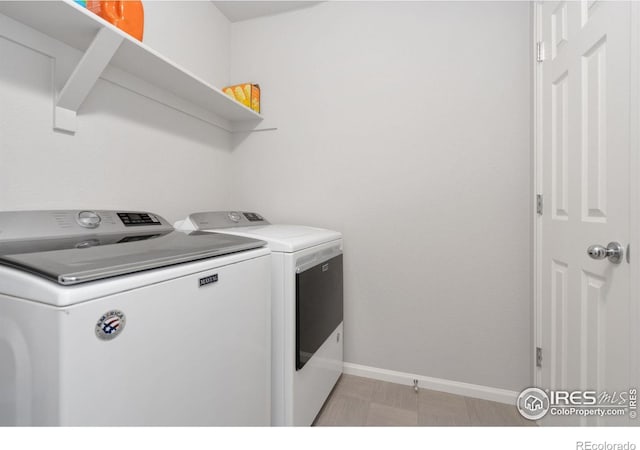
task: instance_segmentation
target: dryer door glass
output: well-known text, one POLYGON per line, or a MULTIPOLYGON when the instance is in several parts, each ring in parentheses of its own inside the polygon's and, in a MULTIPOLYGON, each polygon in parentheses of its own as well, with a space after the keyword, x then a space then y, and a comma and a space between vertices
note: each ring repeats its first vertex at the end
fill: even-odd
POLYGON ((343 259, 341 254, 296 274, 296 370, 300 370, 311 358, 343 320, 343 259))

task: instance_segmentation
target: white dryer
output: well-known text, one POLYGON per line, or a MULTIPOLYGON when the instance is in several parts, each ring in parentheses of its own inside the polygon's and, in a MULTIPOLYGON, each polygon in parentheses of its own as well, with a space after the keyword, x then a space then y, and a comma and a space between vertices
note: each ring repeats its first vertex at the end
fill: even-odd
POLYGON ((31 211, 23 212, 0 212, 0 425, 147 426, 270 425, 270 254, 263 241, 221 234, 178 232, 159 215, 143 212, 101 211, 31 211))
POLYGON ((231 211, 194 213, 174 225, 179 229, 217 232, 264 240, 272 252, 272 424, 279 426, 306 426, 311 425, 341 374, 343 369, 343 293, 342 236, 339 232, 304 226, 271 224, 257 213, 231 211))

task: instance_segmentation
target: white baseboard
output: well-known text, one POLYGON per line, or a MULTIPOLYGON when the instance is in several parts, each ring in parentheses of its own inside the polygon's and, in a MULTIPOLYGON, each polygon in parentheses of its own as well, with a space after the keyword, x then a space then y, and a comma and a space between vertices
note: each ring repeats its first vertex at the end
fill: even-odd
POLYGON ((508 404, 515 405, 518 394, 518 392, 492 387, 442 379, 407 373, 344 362, 344 373, 350 375, 358 376, 405 385, 413 385, 413 380, 418 380, 418 386, 422 388, 487 400, 508 404))

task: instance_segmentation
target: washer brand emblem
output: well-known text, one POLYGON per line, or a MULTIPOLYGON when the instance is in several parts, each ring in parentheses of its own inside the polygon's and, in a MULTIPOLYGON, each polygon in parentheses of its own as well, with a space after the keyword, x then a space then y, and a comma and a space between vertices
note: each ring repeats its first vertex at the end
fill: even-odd
POLYGON ((104 314, 98 321, 95 328, 95 331, 98 338, 104 340, 112 340, 120 334, 124 328, 126 323, 126 318, 123 312, 118 310, 113 310, 104 314))
POLYGON ((200 278, 199 283, 199 287, 202 287, 206 285, 214 283, 218 281, 218 274, 214 274, 203 278, 200 278))

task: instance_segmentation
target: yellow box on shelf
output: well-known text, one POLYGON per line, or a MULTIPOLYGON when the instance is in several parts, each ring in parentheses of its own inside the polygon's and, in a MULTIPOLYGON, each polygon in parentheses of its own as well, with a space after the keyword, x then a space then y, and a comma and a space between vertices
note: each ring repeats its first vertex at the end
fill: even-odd
POLYGON ((230 86, 223 88, 223 92, 230 97, 259 113, 260 113, 260 88, 258 84, 246 83, 230 86))

